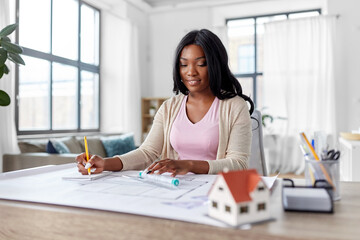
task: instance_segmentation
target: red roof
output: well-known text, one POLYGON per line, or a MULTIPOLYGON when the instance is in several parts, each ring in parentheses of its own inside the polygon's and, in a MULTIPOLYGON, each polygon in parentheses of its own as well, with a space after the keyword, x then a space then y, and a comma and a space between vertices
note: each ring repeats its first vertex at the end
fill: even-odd
POLYGON ((248 201, 251 201, 250 193, 253 192, 256 187, 257 187, 258 183, 261 179, 256 170, 255 169, 252 169, 248 170, 244 170, 224 172, 220 173, 223 177, 228 186, 229 189, 236 203, 248 201))

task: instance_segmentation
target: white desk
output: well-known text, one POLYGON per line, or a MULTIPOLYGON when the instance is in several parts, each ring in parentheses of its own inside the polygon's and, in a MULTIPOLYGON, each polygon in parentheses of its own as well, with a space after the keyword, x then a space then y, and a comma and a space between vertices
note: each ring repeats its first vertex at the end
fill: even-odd
POLYGON ((340 177, 341 181, 360 181, 360 141, 353 141, 347 140, 341 137, 339 139, 341 155, 340 161, 340 177))

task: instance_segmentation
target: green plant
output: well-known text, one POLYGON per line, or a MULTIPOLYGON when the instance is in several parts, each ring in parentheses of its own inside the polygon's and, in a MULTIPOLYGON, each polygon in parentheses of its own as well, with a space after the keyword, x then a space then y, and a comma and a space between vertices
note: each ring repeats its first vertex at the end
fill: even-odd
MULTIPOLYGON (((2 78, 4 74, 8 74, 9 73, 9 69, 5 63, 8 59, 16 64, 20 64, 25 65, 25 63, 19 54, 21 54, 23 51, 22 47, 16 44, 12 43, 11 42, 9 37, 7 36, 10 35, 17 28, 18 24, 16 23, 17 24, 12 24, 7 26, 0 31, 0 79, 2 78)), ((0 89, 0 106, 7 106, 9 105, 11 101, 9 95, 4 91, 0 89)))
POLYGON ((269 119, 270 123, 272 123, 274 119, 273 116, 272 116, 268 114, 264 114, 263 116, 262 114, 262 123, 263 127, 266 127, 266 119, 269 119))

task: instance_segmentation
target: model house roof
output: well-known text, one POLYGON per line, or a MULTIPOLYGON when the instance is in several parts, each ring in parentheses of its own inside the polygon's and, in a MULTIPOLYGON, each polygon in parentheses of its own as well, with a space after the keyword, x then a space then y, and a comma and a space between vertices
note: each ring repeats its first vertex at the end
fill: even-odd
POLYGON ((251 169, 249 170, 241 170, 237 171, 223 172, 219 174, 223 177, 236 203, 247 201, 251 201, 250 193, 253 192, 256 187, 257 187, 258 183, 261 179, 256 170, 255 169, 251 169))

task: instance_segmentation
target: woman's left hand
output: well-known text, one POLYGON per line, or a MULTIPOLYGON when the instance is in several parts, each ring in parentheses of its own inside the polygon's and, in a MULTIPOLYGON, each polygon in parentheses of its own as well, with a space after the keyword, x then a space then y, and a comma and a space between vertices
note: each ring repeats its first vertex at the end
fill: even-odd
POLYGON ((170 172, 172 177, 174 177, 179 174, 182 175, 192 171, 193 161, 189 160, 179 160, 165 159, 163 160, 157 161, 153 163, 149 166, 147 170, 152 172, 153 173, 157 170, 156 174, 161 174, 166 172, 170 172))

